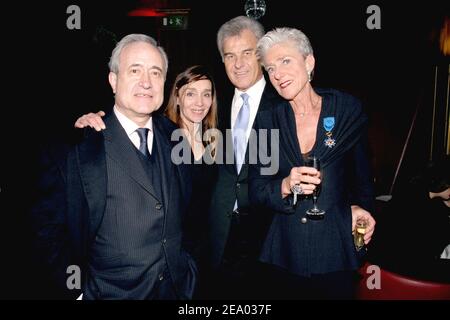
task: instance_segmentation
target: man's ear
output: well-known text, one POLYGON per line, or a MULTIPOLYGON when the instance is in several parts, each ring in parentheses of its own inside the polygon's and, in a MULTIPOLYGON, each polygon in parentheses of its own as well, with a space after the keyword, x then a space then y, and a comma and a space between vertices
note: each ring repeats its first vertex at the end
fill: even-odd
POLYGON ((110 72, 108 78, 110 84, 113 92, 115 95, 116 91, 117 79, 117 74, 112 72, 110 72))
POLYGON ((315 64, 315 59, 313 55, 311 54, 309 54, 305 59, 305 64, 307 72, 310 73, 314 70, 315 64))

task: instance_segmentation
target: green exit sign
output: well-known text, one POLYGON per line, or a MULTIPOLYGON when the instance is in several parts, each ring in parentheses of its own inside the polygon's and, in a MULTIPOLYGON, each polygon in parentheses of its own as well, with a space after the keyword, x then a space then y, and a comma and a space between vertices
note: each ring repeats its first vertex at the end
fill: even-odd
POLYGON ((182 30, 186 30, 188 26, 188 16, 186 15, 169 15, 165 17, 163 17, 162 22, 163 28, 167 29, 182 30))

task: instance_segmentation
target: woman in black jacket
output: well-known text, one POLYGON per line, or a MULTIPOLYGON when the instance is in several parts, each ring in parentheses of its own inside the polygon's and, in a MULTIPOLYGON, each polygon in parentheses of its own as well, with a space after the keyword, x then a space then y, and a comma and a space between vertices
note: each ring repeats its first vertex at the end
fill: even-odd
MULTIPOLYGON (((276 107, 262 111, 256 119, 256 129, 269 129, 268 142, 273 134, 279 134, 279 148, 268 147, 267 154, 278 154, 279 170, 273 175, 266 175, 260 170, 266 166, 259 162, 250 169, 250 198, 253 203, 268 206, 274 211, 275 215, 261 254, 262 261, 273 265, 279 271, 275 286, 284 298, 353 298, 354 272, 359 266, 359 259, 364 250, 358 252, 353 244, 352 231, 352 209, 373 211, 373 190, 367 149, 366 132, 367 119, 358 100, 350 95, 333 89, 313 88, 310 82, 315 64, 312 48, 308 39, 300 30, 288 28, 279 28, 267 33, 258 43, 257 49, 261 62, 268 73, 271 83, 282 98, 276 107), (315 220, 305 214, 313 206, 311 194, 320 185, 321 189, 317 205, 326 212, 321 220, 315 220), (307 166, 306 159, 313 155, 321 160, 320 171, 307 166)), ((262 149, 267 143, 259 143, 258 147, 262 149)), ((373 218, 370 222, 372 229, 374 224, 373 218)))

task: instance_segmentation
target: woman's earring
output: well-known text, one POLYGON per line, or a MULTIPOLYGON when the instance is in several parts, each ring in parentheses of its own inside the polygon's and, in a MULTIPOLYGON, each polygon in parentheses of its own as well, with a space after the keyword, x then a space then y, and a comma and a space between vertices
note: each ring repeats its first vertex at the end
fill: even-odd
POLYGON ((308 73, 308 81, 311 82, 312 78, 312 72, 310 71, 306 72, 308 73))

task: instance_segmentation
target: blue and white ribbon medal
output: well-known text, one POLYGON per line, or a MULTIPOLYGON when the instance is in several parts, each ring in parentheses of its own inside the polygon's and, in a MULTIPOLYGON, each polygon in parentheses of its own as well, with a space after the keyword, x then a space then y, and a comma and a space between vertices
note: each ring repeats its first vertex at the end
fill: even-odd
POLYGON ((323 120, 323 126, 326 132, 325 134, 327 137, 324 141, 325 146, 329 147, 330 148, 334 147, 336 143, 335 139, 332 138, 332 129, 334 128, 335 124, 335 118, 333 117, 325 117, 323 120))

